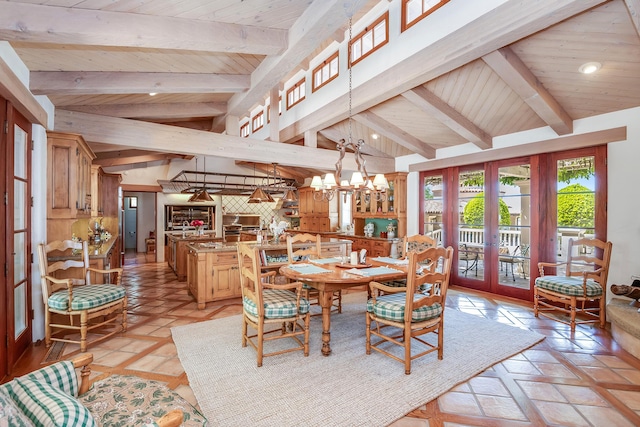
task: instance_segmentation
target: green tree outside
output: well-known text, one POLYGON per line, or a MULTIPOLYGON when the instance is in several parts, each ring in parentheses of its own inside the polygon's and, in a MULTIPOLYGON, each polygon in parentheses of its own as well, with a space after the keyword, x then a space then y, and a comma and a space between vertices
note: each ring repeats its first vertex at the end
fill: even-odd
MULTIPOLYGON (((463 219, 466 225, 473 226, 478 227, 484 225, 484 193, 481 192, 469 201, 465 207, 463 213, 463 219)), ((499 205, 500 217, 499 221, 500 225, 510 225, 511 223, 509 210, 507 204, 501 199, 499 199, 499 205)))
POLYGON ((594 228, 595 194, 586 187, 580 184, 572 184, 558 191, 557 209, 558 219, 558 226, 573 227, 590 228, 594 228))

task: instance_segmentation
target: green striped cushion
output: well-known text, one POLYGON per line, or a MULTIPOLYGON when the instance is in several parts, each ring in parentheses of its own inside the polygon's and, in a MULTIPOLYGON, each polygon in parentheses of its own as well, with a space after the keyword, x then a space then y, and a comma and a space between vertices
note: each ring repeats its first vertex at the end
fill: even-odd
POLYGON ((22 412, 8 394, 8 389, 4 387, 0 387, 0 426, 23 427, 32 426, 33 424, 22 412))
POLYGON ((22 377, 22 378, 36 381, 43 381, 59 389, 69 395, 74 397, 78 397, 78 379, 72 361, 61 361, 32 372, 22 377))
MULTIPOLYGON (((94 308, 123 298, 126 294, 125 287, 107 284, 101 285, 90 285, 77 287, 73 288, 73 300, 71 304, 71 310, 84 310, 94 308)), ((65 290, 53 293, 49 298, 48 303, 49 307, 60 310, 67 310, 69 306, 68 292, 65 290)))
MULTIPOLYGON (((583 283, 583 279, 580 277, 552 276, 544 276, 536 278, 535 285, 539 288, 560 293, 569 296, 584 296, 583 283)), ((591 297, 599 296, 603 294, 603 290, 600 284, 591 279, 588 279, 586 285, 586 296, 591 297)))
MULTIPOLYGON (((406 299, 406 292, 398 292, 400 293, 389 294, 378 297, 374 306, 373 299, 369 299, 367 305, 367 311, 372 313, 378 317, 392 321, 404 322, 404 318, 406 299)), ((422 306, 412 311, 412 322, 419 322, 438 317, 442 313, 443 309, 441 303, 436 303, 430 306, 422 306)), ((414 301, 425 297, 421 294, 414 294, 414 301)))
MULTIPOLYGON (((296 294, 288 290, 268 289, 263 291, 263 301, 265 312, 265 318, 273 319, 282 318, 289 318, 295 316, 297 311, 296 302, 296 294)), ((244 298, 243 303, 244 309, 253 316, 257 316, 258 312, 256 304, 248 298, 244 298)), ((306 314, 309 310, 309 302, 304 298, 300 298, 300 314, 306 314)))
POLYGON ((91 414, 78 400, 46 382, 36 381, 22 377, 14 380, 15 382, 12 393, 12 397, 24 414, 38 426, 72 427, 76 426, 83 427, 97 426, 91 414))

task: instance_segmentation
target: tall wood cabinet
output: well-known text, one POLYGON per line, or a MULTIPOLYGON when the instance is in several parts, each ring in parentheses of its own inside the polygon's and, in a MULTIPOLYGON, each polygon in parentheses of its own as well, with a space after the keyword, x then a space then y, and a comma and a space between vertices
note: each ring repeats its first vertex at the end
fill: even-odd
POLYGON ((47 132, 47 235, 49 241, 69 239, 72 234, 72 224, 80 218, 90 219, 93 200, 91 196, 91 180, 92 176, 91 163, 96 156, 81 135, 75 134, 55 132, 47 132))
POLYGON ((303 187, 298 190, 299 194, 299 204, 300 230, 314 232, 324 232, 331 231, 338 225, 338 202, 337 197, 330 201, 324 200, 319 201, 314 199, 314 189, 310 187, 303 187))
POLYGON ((91 162, 96 156, 81 135, 55 132, 47 132, 48 145, 47 190, 47 217, 51 219, 60 218, 71 218, 88 217, 91 213, 91 162))
POLYGON ((367 196, 360 194, 354 194, 353 199, 353 214, 355 225, 355 235, 364 235, 364 226, 367 219, 377 218, 384 219, 395 219, 397 223, 396 237, 403 237, 406 235, 407 223, 407 173, 401 172, 385 174, 389 183, 389 188, 384 199, 378 201, 375 197, 367 196))

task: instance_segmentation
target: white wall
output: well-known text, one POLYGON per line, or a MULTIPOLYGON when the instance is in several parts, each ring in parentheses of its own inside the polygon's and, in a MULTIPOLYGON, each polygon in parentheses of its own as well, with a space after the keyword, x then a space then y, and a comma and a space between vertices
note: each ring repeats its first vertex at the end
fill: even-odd
MULTIPOLYGON (((638 179, 635 174, 640 168, 640 123, 637 119, 640 115, 640 107, 634 108, 581 120, 574 121, 574 133, 579 134, 623 126, 627 126, 627 140, 608 144, 608 190, 607 239, 613 243, 613 249, 608 281, 608 285, 630 283, 632 275, 640 275, 640 247, 637 243, 640 239, 640 186, 637 185, 638 179)), ((499 143, 493 144, 498 148, 545 140, 551 135, 548 127, 497 138, 499 143)), ((419 201, 417 197, 408 197, 408 215, 407 234, 417 234, 419 229, 419 201)), ((410 165, 427 161, 417 154, 396 159, 396 170, 407 171, 410 165)), ((408 195, 420 193, 419 173, 411 172, 408 179, 408 195)), ((437 159, 459 155, 455 150, 449 149, 445 152, 438 150, 437 159)), ((466 144, 459 151, 469 152, 469 148, 466 144)), ((611 295, 608 288, 608 300, 611 295)))

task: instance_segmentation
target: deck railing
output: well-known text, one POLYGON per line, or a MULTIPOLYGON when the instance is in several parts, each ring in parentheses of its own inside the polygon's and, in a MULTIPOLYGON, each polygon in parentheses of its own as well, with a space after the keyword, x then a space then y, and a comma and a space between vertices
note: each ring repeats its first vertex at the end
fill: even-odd
MULTIPOLYGON (((459 243, 478 245, 484 245, 484 230, 475 228, 459 228, 459 243)), ((519 230, 499 230, 499 242, 500 246, 507 246, 512 247, 519 246, 521 233, 519 230)), ((440 244, 442 244, 442 229, 438 229, 427 233, 426 234, 434 238, 440 244)))

